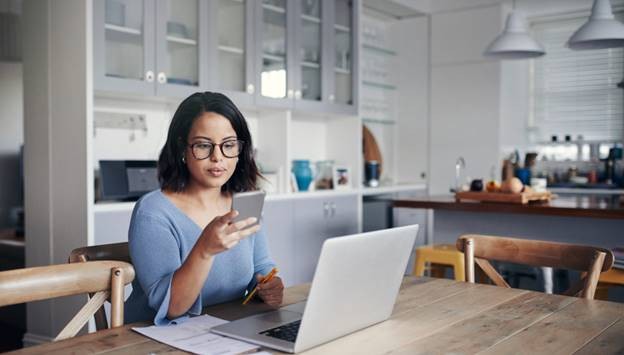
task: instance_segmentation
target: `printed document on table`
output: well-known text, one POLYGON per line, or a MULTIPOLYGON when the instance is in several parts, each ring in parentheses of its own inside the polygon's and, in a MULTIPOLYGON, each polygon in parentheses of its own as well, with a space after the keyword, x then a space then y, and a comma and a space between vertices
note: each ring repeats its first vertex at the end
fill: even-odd
POLYGON ((134 327, 133 330, 145 336, 179 349, 197 354, 239 354, 255 350, 260 348, 256 345, 218 335, 210 332, 212 327, 228 322, 225 320, 207 315, 201 316, 193 317, 180 324, 165 326, 134 327))

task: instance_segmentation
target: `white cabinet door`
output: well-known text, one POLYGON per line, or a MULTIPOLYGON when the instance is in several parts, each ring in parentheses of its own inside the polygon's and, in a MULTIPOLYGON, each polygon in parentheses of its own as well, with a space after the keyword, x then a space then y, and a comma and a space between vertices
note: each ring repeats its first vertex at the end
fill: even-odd
POLYGON ((294 236, 293 211, 293 201, 281 200, 283 201, 266 201, 263 212, 263 226, 267 240, 269 251, 279 270, 278 274, 282 279, 286 287, 296 285, 294 236))
POLYGON ((298 200, 294 202, 295 225, 294 231, 297 283, 311 282, 313 277, 320 254, 323 242, 328 238, 356 233, 358 221, 357 214, 357 195, 332 198, 319 198, 298 200))
POLYGON ((326 224, 328 229, 327 234, 330 237, 343 236, 357 233, 358 218, 357 201, 359 197, 354 195, 355 196, 347 196, 327 199, 330 209, 326 224))
POLYGON ((312 281, 313 276, 323 242, 328 237, 326 225, 328 217, 330 213, 330 206, 325 199, 316 198, 314 199, 304 199, 294 201, 294 230, 296 269, 296 277, 297 283, 303 283, 312 281))
MULTIPOLYGON (((393 211, 394 226, 397 227, 415 224, 419 225, 418 236, 413 247, 421 246, 426 244, 427 224, 427 209, 401 208, 394 208, 393 211)), ((409 191, 397 193, 395 198, 412 198, 426 196, 426 190, 416 190, 414 191, 409 191)), ((414 254, 412 253, 406 269, 406 274, 411 274, 414 263, 414 254)))
POLYGON ((128 232, 132 213, 132 209, 127 210, 111 211, 99 211, 94 214, 94 245, 98 245, 122 242, 128 242, 128 232))

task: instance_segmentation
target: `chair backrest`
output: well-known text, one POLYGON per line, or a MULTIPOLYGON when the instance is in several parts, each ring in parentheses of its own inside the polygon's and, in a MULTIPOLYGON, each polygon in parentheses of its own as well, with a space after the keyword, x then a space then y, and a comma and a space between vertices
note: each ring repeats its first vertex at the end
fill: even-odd
MULTIPOLYGON (((131 264, 128 244, 126 241, 121 243, 108 244, 76 248, 70 254, 69 259, 69 263, 73 263, 103 260, 111 260, 127 262, 131 264)), ((96 330, 108 329, 108 323, 103 305, 94 315, 96 330)))
POLYGON ((129 263, 131 263, 129 252, 128 243, 123 241, 122 243, 118 243, 83 247, 75 249, 70 253, 69 261, 70 263, 101 260, 112 260, 123 261, 129 263))
POLYGON ((601 272, 609 270, 612 266, 614 261, 613 253, 609 249, 595 247, 535 240, 521 239, 495 236, 473 235, 464 235, 457 239, 456 248, 464 253, 466 282, 474 282, 475 271, 474 266, 475 262, 496 285, 504 287, 510 287, 504 279, 487 260, 492 260, 537 266, 574 270, 582 272, 581 280, 564 293, 568 295, 579 296, 588 299, 593 299, 598 281, 601 272))
POLYGON ((111 321, 113 328, 123 325, 124 286, 133 281, 135 275, 134 268, 128 263, 117 261, 96 261, 77 264, 66 264, 26 268, 0 272, 0 306, 3 306, 66 296, 90 293, 95 293, 83 307, 56 337, 55 341, 70 338, 76 335, 89 319, 103 304, 110 295, 111 301, 111 321))

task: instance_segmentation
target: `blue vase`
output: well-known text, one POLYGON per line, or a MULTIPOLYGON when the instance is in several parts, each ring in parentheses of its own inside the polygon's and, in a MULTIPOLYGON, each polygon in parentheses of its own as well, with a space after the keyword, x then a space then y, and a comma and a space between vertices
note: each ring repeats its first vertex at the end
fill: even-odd
POLYGON ((308 191, 309 186, 313 179, 313 175, 309 160, 293 160, 293 164, 292 171, 294 173, 297 185, 299 191, 308 191))

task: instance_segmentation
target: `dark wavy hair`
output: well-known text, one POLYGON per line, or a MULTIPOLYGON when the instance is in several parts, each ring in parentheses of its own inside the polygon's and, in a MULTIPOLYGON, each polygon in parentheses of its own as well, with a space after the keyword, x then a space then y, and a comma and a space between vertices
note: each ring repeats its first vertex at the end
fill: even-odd
POLYGON ((231 100, 221 93, 207 92, 198 92, 185 99, 178 107, 171 121, 166 142, 160 153, 158 164, 158 177, 162 189, 178 192, 182 191, 187 185, 190 177, 189 171, 186 165, 182 160, 187 144, 187 139, 193 124, 203 113, 210 112, 222 115, 230 122, 236 133, 238 139, 245 141, 234 173, 222 188, 222 192, 239 192, 256 190, 256 181, 260 175, 253 157, 253 147, 251 135, 243 115, 231 100))

